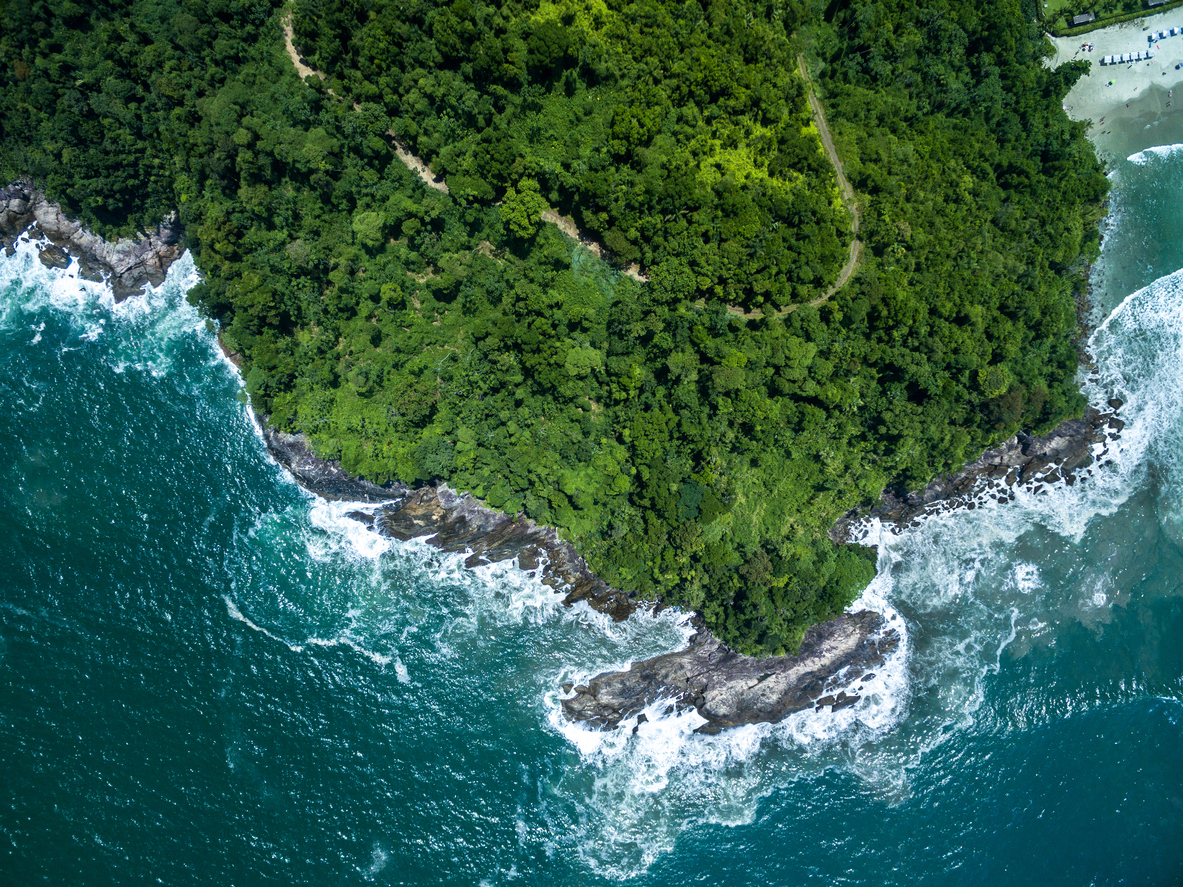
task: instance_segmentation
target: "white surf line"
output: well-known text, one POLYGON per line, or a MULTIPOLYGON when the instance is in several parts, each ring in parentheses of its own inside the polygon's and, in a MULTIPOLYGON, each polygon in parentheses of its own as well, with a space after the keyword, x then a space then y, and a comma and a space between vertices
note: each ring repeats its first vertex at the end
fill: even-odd
POLYGON ((257 624, 244 615, 228 595, 222 595, 227 607, 228 615, 233 619, 246 625, 253 630, 287 647, 293 652, 302 653, 305 646, 292 644, 257 624))
POLYGON ((1177 144, 1154 146, 1135 153, 1126 158, 1128 162, 1138 165, 1145 165, 1150 161, 1151 157, 1166 158, 1178 152, 1183 149, 1183 144, 1177 144))
POLYGON ((228 614, 231 618, 272 640, 283 645, 295 653, 304 653, 308 647, 330 648, 337 647, 345 647, 367 658, 382 668, 394 662, 397 678, 403 683, 409 682, 409 677, 406 669, 397 654, 388 655, 369 650, 356 641, 344 635, 331 639, 311 637, 301 644, 294 644, 252 621, 249 617, 245 616, 229 596, 223 595, 228 614))
POLYGON ((305 643, 312 646, 327 648, 342 646, 351 649, 357 653, 368 658, 376 664, 383 667, 395 661, 396 657, 375 652, 367 649, 355 641, 345 636, 340 636, 333 639, 324 639, 316 637, 308 638, 305 643))

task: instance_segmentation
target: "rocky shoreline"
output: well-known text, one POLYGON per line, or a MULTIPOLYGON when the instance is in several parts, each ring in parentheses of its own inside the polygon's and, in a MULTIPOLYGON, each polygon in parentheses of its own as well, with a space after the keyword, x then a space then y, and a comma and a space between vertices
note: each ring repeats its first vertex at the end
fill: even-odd
POLYGON ((174 212, 155 229, 137 240, 122 239, 112 243, 85 229, 81 223, 66 216, 59 205, 49 200, 28 181, 19 181, 0 189, 0 244, 10 256, 18 238, 30 229, 34 239, 44 239, 48 242, 40 246, 39 259, 49 268, 65 268, 76 257, 83 279, 110 282, 117 302, 141 293, 145 285, 159 286, 164 281, 168 268, 185 250, 181 227, 174 212))
MULTIPOLYGON (((668 699, 677 707, 693 706, 706 721, 699 732, 716 733, 728 727, 760 722, 777 722, 794 712, 810 708, 843 708, 860 699, 850 684, 880 667, 900 643, 899 635, 877 612, 861 611, 810 628, 797 655, 758 659, 735 653, 699 623, 687 649, 633 664, 627 672, 601 674, 585 686, 564 688, 573 695, 562 703, 568 718, 611 729, 659 699, 668 699)), ((581 601, 621 622, 635 612, 643 602, 596 577, 572 545, 560 539, 553 528, 539 526, 527 518, 497 512, 468 495, 456 493, 443 484, 413 489, 397 483, 381 486, 348 475, 339 465, 315 457, 306 438, 273 430, 261 416, 264 438, 271 453, 305 489, 329 499, 383 503, 373 514, 355 512, 351 516, 370 525, 377 533, 402 540, 421 539, 443 552, 468 553, 467 567, 516 558, 521 569, 540 572, 541 581, 564 595, 563 603, 569 606, 581 601)))
POLYGON ((860 526, 869 518, 901 526, 916 526, 922 518, 936 513, 975 509, 984 498, 1002 502, 1014 500, 1016 488, 1038 493, 1061 481, 1071 486, 1090 473, 1091 465, 1107 463, 1109 441, 1119 439, 1124 423, 1117 414, 1123 404, 1119 399, 1111 399, 1105 412, 1089 406, 1083 417, 1065 421, 1044 436, 1020 433, 982 455, 957 473, 936 478, 921 490, 903 494, 890 490, 885 490, 879 504, 869 509, 855 509, 839 519, 829 533, 833 541, 841 545, 858 540, 860 526))
MULTIPOLYGON (((735 653, 699 623, 687 649, 633 664, 627 671, 601 674, 580 687, 565 687, 564 711, 570 719, 612 729, 662 699, 679 708, 694 708, 705 721, 699 732, 710 733, 745 724, 779 721, 798 710, 842 709, 859 701, 859 683, 869 680, 902 640, 879 613, 861 610, 813 627, 808 631, 797 655, 758 659, 735 653)), ((269 427, 265 417, 259 418, 267 448, 301 486, 324 498, 380 504, 376 511, 351 514, 383 535, 401 540, 420 539, 444 552, 467 553, 467 567, 512 559, 560 593, 568 606, 581 601, 619 621, 632 615, 643 603, 596 577, 572 545, 559 538, 557 530, 491 508, 442 484, 413 489, 401 484, 378 485, 350 475, 337 464, 316 457, 304 435, 289 435, 269 427)), ((902 496, 888 490, 877 507, 845 514, 829 533, 836 543, 857 540, 859 524, 869 517, 904 525, 936 512, 975 507, 983 495, 1006 501, 1016 485, 1036 490, 1061 480, 1069 484, 1096 459, 1105 459, 1107 441, 1120 435, 1119 401, 1110 401, 1111 413, 1090 409, 1082 419, 1067 421, 1043 438, 1020 434, 949 477, 936 479, 922 490, 902 496)), ((39 250, 43 265, 64 268, 76 257, 84 278, 109 281, 118 301, 141 292, 145 284, 159 285, 184 248, 175 214, 140 240, 110 243, 87 230, 25 181, 0 189, 0 244, 11 252, 17 239, 31 228, 34 237, 48 241, 39 250)))
POLYGON ((706 722, 695 731, 714 735, 727 728, 756 723, 776 723, 793 713, 809 709, 836 711, 859 702, 860 681, 868 681, 900 644, 900 636, 879 613, 862 610, 809 628, 797 655, 759 659, 736 653, 703 629, 693 637, 689 648, 634 664, 627 671, 601 674, 584 686, 562 688, 573 695, 561 702, 567 718, 601 728, 614 728, 633 716, 645 717, 643 710, 657 700, 667 700, 675 708, 693 708, 706 722))
POLYGON ((420 539, 447 553, 469 553, 465 563, 469 567, 515 559, 524 571, 540 571, 541 581, 564 595, 563 603, 569 606, 581 601, 621 622, 630 616, 641 602, 596 577, 572 545, 560 539, 555 529, 538 525, 531 520, 494 510, 466 494, 458 494, 444 484, 413 489, 397 482, 382 487, 347 474, 338 464, 317 458, 304 435, 278 432, 261 419, 266 444, 273 457, 306 489, 327 499, 384 503, 373 515, 355 511, 351 516, 366 523, 382 535, 401 540, 420 539))
MULTIPOLYGON (((775 723, 806 709, 837 711, 860 701, 860 684, 870 679, 902 642, 899 633, 877 612, 860 610, 810 628, 797 655, 757 659, 732 651, 701 624, 686 649, 631 664, 628 670, 600 674, 581 686, 564 686, 563 710, 568 719, 611 730, 661 699, 678 709, 693 708, 705 721, 698 732, 713 734, 727 728, 760 722, 775 723)), ((339 465, 316 458, 305 437, 275 431, 262 422, 269 451, 303 487, 327 498, 384 503, 372 514, 357 512, 352 515, 384 535, 402 540, 418 538, 445 552, 468 552, 468 567, 517 558, 521 569, 540 572, 542 581, 563 594, 566 606, 582 600, 619 621, 629 617, 642 603, 593 575, 580 555, 553 530, 520 516, 505 515, 443 485, 413 489, 401 484, 379 486, 346 474, 339 465)), ((1043 437, 1020 433, 952 475, 938 478, 921 490, 906 494, 886 490, 878 506, 845 514, 829 532, 839 545, 858 540, 860 525, 870 517, 905 527, 932 513, 975 509, 985 496, 1000 501, 1013 500, 1016 487, 1037 492, 1057 482, 1072 484, 1108 455, 1108 442, 1119 437, 1124 424, 1117 414, 1122 402, 1113 399, 1105 412, 1090 407, 1082 418, 1065 421, 1043 437)))

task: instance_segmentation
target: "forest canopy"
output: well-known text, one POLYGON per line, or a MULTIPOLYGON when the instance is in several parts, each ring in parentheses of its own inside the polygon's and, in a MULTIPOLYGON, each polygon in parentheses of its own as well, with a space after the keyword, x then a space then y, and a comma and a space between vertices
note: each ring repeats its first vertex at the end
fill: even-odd
POLYGON ((1096 241, 1107 181, 1082 130, 1060 107, 1081 65, 1049 69, 1033 10, 1011 0, 856 0, 827 7, 757 2, 394 2, 390 0, 297 0, 293 13, 297 45, 328 80, 300 79, 284 51, 279 0, 2 0, 0 13, 0 175, 32 178, 88 224, 109 235, 145 228, 177 208, 203 279, 190 296, 221 324, 223 342, 241 356, 251 400, 277 427, 307 432, 318 452, 375 481, 446 482, 502 509, 558 527, 603 578, 625 590, 698 611, 724 640, 752 654, 794 649, 807 626, 842 611, 874 575, 866 552, 830 543, 825 532, 846 509, 875 500, 888 483, 911 489, 1023 427, 1040 431, 1078 411, 1075 297, 1096 241), (861 210, 862 260, 849 284, 815 307, 845 259, 852 232, 795 67, 805 52, 861 210), (541 216, 551 207, 570 215, 623 262, 638 261, 648 279, 637 281, 568 240, 541 216), (422 156, 450 190, 429 189, 397 158, 395 136, 422 156))

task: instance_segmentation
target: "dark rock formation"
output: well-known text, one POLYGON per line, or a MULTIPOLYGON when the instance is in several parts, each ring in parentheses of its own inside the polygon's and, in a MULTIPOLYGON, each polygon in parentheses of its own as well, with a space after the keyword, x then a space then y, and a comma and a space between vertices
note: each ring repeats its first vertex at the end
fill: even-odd
POLYGON ((637 608, 637 601, 625 593, 613 588, 592 573, 572 545, 560 539, 555 528, 540 526, 523 516, 511 516, 492 510, 467 494, 458 494, 443 484, 414 491, 401 501, 382 508, 376 516, 375 527, 382 534, 404 540, 424 537, 433 546, 447 552, 471 552, 465 564, 470 567, 517 558, 519 566, 526 570, 541 569, 542 581, 564 594, 563 603, 569 606, 581 600, 618 621, 627 618, 637 608))
POLYGON ((264 439, 273 457, 290 472, 301 486, 328 499, 387 503, 373 518, 361 512, 350 515, 369 524, 382 534, 403 540, 421 538, 444 552, 469 552, 468 567, 518 558, 519 566, 526 571, 541 569, 542 581, 564 594, 563 602, 569 606, 581 600, 621 622, 636 609, 637 601, 595 576, 572 545, 560 539, 554 528, 542 527, 523 517, 507 515, 494 510, 466 494, 457 494, 444 484, 412 490, 399 482, 381 486, 347 474, 339 464, 315 457, 305 435, 284 434, 269 427, 263 419, 264 439))
POLYGON ((168 268, 184 251, 181 228, 174 212, 156 230, 135 241, 124 239, 111 243, 86 230, 80 222, 68 218, 58 205, 48 200, 28 182, 17 182, 0 190, 0 243, 10 254, 17 238, 31 228, 34 238, 45 237, 50 243, 42 248, 40 259, 46 266, 61 268, 68 266, 70 257, 77 257, 83 277, 90 280, 109 280, 117 302, 141 292, 146 284, 157 286, 163 282, 168 268))
POLYGON ((403 484, 377 485, 367 480, 350 475, 337 463, 321 459, 314 454, 306 436, 302 434, 288 434, 269 427, 265 417, 260 420, 266 445, 272 456, 290 473, 300 486, 325 499, 372 502, 383 502, 405 498, 412 491, 403 484))
MULTIPOLYGON (((879 504, 869 509, 857 509, 841 517, 829 533, 833 541, 841 543, 851 540, 854 526, 867 518, 877 518, 886 523, 907 525, 931 513, 974 508, 983 494, 1002 502, 1012 498, 1011 487, 1034 489, 1061 481, 1072 484, 1094 463, 1093 447, 1118 437, 1124 424, 1114 413, 1123 403, 1115 398, 1107 404, 1114 412, 1101 412, 1091 406, 1082 418, 1065 421, 1044 437, 1021 433, 990 450, 955 474, 935 479, 921 490, 903 495, 886 490, 879 504)), ((1108 448, 1103 448, 1098 458, 1104 458, 1108 448)))
POLYGON ((798 655, 758 659, 735 653, 704 630, 695 635, 688 649, 633 664, 628 671, 602 674, 574 690, 574 696, 562 702, 567 717, 599 727, 614 728, 658 699, 672 699, 675 706, 693 708, 708 721, 698 731, 715 734, 726 728, 760 722, 777 723, 793 712, 829 706, 834 711, 854 704, 860 699, 856 692, 834 691, 836 687, 847 686, 869 670, 879 667, 900 642, 899 634, 877 613, 863 610, 813 627, 807 632, 798 655))

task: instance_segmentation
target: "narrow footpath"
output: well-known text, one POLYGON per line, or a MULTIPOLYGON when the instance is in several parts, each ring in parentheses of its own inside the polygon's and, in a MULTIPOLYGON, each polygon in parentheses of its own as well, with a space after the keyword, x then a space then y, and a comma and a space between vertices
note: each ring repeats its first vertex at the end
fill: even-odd
POLYGON ((860 229, 861 215, 855 193, 846 176, 828 127, 824 112, 807 72, 804 54, 798 54, 798 63, 800 74, 806 85, 807 96, 815 122, 818 128, 824 149, 835 171, 842 202, 851 215, 853 236, 847 261, 834 284, 825 294, 808 304, 815 306, 822 304, 847 283, 855 271, 860 260, 862 245, 858 237, 860 229))
MULTIPOLYGON (((798 54, 799 72, 805 83, 808 102, 826 154, 835 171, 841 199, 851 216, 852 239, 847 260, 834 283, 823 295, 806 304, 815 307, 823 304, 847 283, 856 271, 861 258, 862 244, 858 237, 860 229, 861 215, 855 193, 846 176, 826 121, 825 114, 807 72, 804 54, 798 54)), ((734 315, 752 319, 764 316, 760 311, 744 311, 740 308, 729 305, 728 310, 734 315)), ((776 313, 779 318, 785 316, 798 308, 800 304, 788 305, 776 313)))
MULTIPOLYGON (((392 130, 388 129, 386 134, 393 142, 398 159, 427 186, 445 193, 449 191, 447 184, 442 179, 438 179, 423 160, 409 151, 406 146, 392 130)), ((312 75, 322 81, 328 80, 321 72, 309 66, 294 46, 294 35, 290 10, 283 16, 282 25, 286 50, 301 79, 312 75)), ((359 103, 353 103, 354 110, 360 110, 359 103)), ((339 98, 330 88, 329 94, 339 98)))
MULTIPOLYGON (((393 142, 397 158, 427 186, 445 193, 450 191, 444 180, 435 176, 423 160, 411 152, 392 130, 387 129, 387 134, 393 142)), ((560 214, 552 209, 543 213, 542 220, 555 225, 566 236, 590 251, 599 258, 609 261, 610 255, 602 245, 582 233, 572 218, 560 214)), ((281 22, 287 54, 301 79, 311 75, 322 81, 328 80, 321 72, 309 66, 294 45, 294 34, 290 10, 284 16, 281 22)), ((641 282, 649 280, 634 262, 622 267, 621 273, 641 282)), ((360 110, 360 104, 353 103, 354 110, 360 110)), ((339 98, 330 88, 329 94, 339 98)))

